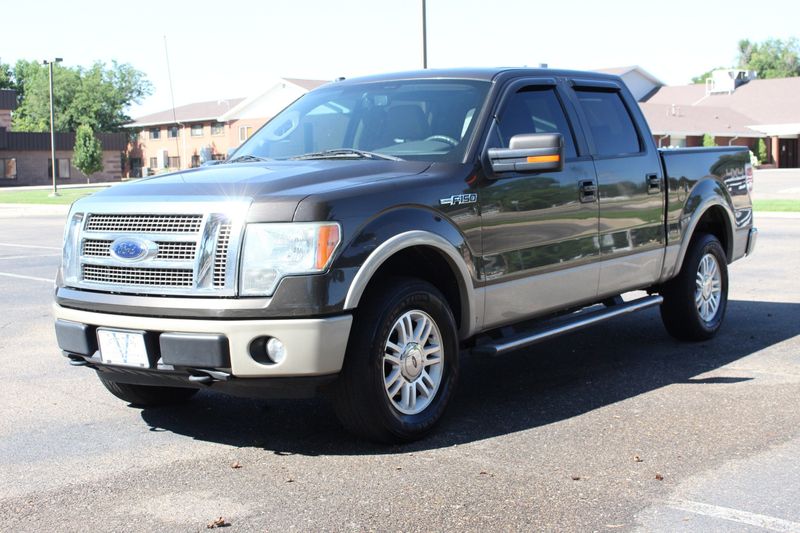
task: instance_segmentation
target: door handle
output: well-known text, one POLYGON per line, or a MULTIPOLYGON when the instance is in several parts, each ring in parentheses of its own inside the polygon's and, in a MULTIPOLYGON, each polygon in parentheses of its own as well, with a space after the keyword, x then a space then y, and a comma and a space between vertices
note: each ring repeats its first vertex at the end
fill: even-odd
POLYGON ((593 180, 583 180, 579 182, 579 199, 581 203, 587 203, 594 202, 597 198, 597 187, 593 180))
POLYGON ((648 194, 653 194, 661 192, 661 178, 656 174, 649 174, 646 176, 647 180, 648 194))

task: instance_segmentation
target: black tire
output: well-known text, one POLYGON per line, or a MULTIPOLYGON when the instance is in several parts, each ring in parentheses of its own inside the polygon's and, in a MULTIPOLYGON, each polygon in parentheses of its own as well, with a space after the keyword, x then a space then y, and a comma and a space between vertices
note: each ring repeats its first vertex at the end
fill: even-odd
POLYGON ((714 235, 700 234, 693 238, 686 255, 679 275, 666 283, 661 291, 664 301, 661 306, 661 316, 668 333, 676 339, 686 341, 701 341, 711 339, 721 327, 727 307, 728 283, 727 261, 725 253, 719 241, 714 235), (719 304, 709 317, 704 318, 695 303, 698 272, 702 259, 709 254, 714 257, 720 276, 719 304))
MULTIPOLYGON (((334 405, 338 418, 348 430, 368 440, 383 443, 401 443, 417 440, 429 432, 441 418, 456 386, 459 370, 458 340, 453 315, 444 296, 432 284, 412 278, 390 278, 365 295, 356 314, 341 375, 335 390, 334 405), (393 328, 407 312, 421 312, 433 321, 439 332, 442 355, 438 386, 431 395, 423 398, 422 412, 409 414, 401 412, 389 395, 385 381, 394 368, 384 360, 387 342, 397 330, 393 328)), ((430 364, 420 359, 421 372, 438 371, 424 365, 430 364)), ((414 397, 424 394, 418 391, 416 382, 410 381, 414 397)), ((410 353, 404 358, 413 363, 413 370, 417 365, 410 353)), ((395 367, 399 373, 401 366, 395 367)))
POLYGON ((142 407, 153 407, 176 404, 185 402, 192 398, 198 391, 199 389, 176 387, 152 386, 118 383, 99 376, 101 382, 105 388, 115 396, 135 406, 142 407))

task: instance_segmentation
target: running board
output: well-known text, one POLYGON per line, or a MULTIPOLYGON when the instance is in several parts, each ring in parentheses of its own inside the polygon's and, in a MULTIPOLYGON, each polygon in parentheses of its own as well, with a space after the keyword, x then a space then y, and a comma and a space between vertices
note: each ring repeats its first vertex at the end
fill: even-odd
POLYGON ((484 356, 497 356, 512 351, 527 347, 536 343, 562 335, 583 329, 616 317, 658 305, 663 302, 663 296, 653 295, 577 316, 571 321, 543 327, 490 343, 477 346, 472 349, 472 353, 484 356))

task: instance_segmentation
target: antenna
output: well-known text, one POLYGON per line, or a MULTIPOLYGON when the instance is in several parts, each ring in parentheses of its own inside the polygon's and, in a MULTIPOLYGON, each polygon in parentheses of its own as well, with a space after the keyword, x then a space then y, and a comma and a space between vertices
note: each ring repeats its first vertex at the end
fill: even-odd
MULTIPOLYGON (((170 62, 169 59, 167 41, 167 36, 163 35, 166 62, 170 91, 172 111, 174 123, 177 125, 182 125, 177 120, 172 79, 171 74, 170 62)), ((185 157, 185 150, 181 153, 180 144, 176 135, 176 151, 181 154, 182 164, 186 164, 185 157)), ((185 145, 185 134, 183 141, 185 145)), ((169 135, 169 130, 166 134, 169 135)), ((169 164, 167 161, 167 167, 169 164)))

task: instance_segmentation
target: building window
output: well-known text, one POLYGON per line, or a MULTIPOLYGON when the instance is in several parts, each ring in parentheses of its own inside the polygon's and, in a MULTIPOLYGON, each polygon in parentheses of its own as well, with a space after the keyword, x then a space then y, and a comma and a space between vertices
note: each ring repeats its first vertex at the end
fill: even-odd
POLYGON ((161 129, 157 128, 151 128, 149 131, 149 138, 152 140, 156 140, 160 138, 161 129))
POLYGON ((192 155, 191 158, 191 168, 195 168, 200 166, 200 156, 198 155, 192 155))
POLYGON ((250 136, 252 132, 252 127, 250 126, 240 126, 239 129, 239 142, 243 142, 247 140, 250 136))
POLYGON ((171 156, 167 158, 168 160, 168 167, 171 168, 180 168, 180 157, 176 156, 171 156))
POLYGON ((191 126, 191 133, 190 131, 191 136, 196 137, 205 135, 204 134, 204 128, 202 124, 195 124, 191 126))
POLYGON ((213 136, 217 136, 224 135, 224 125, 225 124, 217 122, 219 123, 212 123, 211 126, 211 135, 213 136))
POLYGON ((150 157, 149 160, 149 168, 157 168, 158 164, 158 160, 157 157, 150 157))
POLYGON ((172 126, 168 128, 168 137, 170 138, 174 138, 178 137, 178 133, 179 129, 178 126, 172 126))
MULTIPOLYGON (((56 161, 57 165, 56 172, 56 177, 62 179, 70 179, 70 170, 71 166, 70 163, 70 159, 63 159, 57 158, 56 161)), ((52 159, 48 159, 48 177, 52 178, 52 159)))
POLYGON ((16 158, 10 158, 8 159, 0 159, 0 178, 5 179, 17 179, 16 164, 16 158))
POLYGON ((215 153, 214 155, 213 153, 212 159, 215 161, 223 161, 226 159, 226 155, 225 154, 221 154, 215 153))

